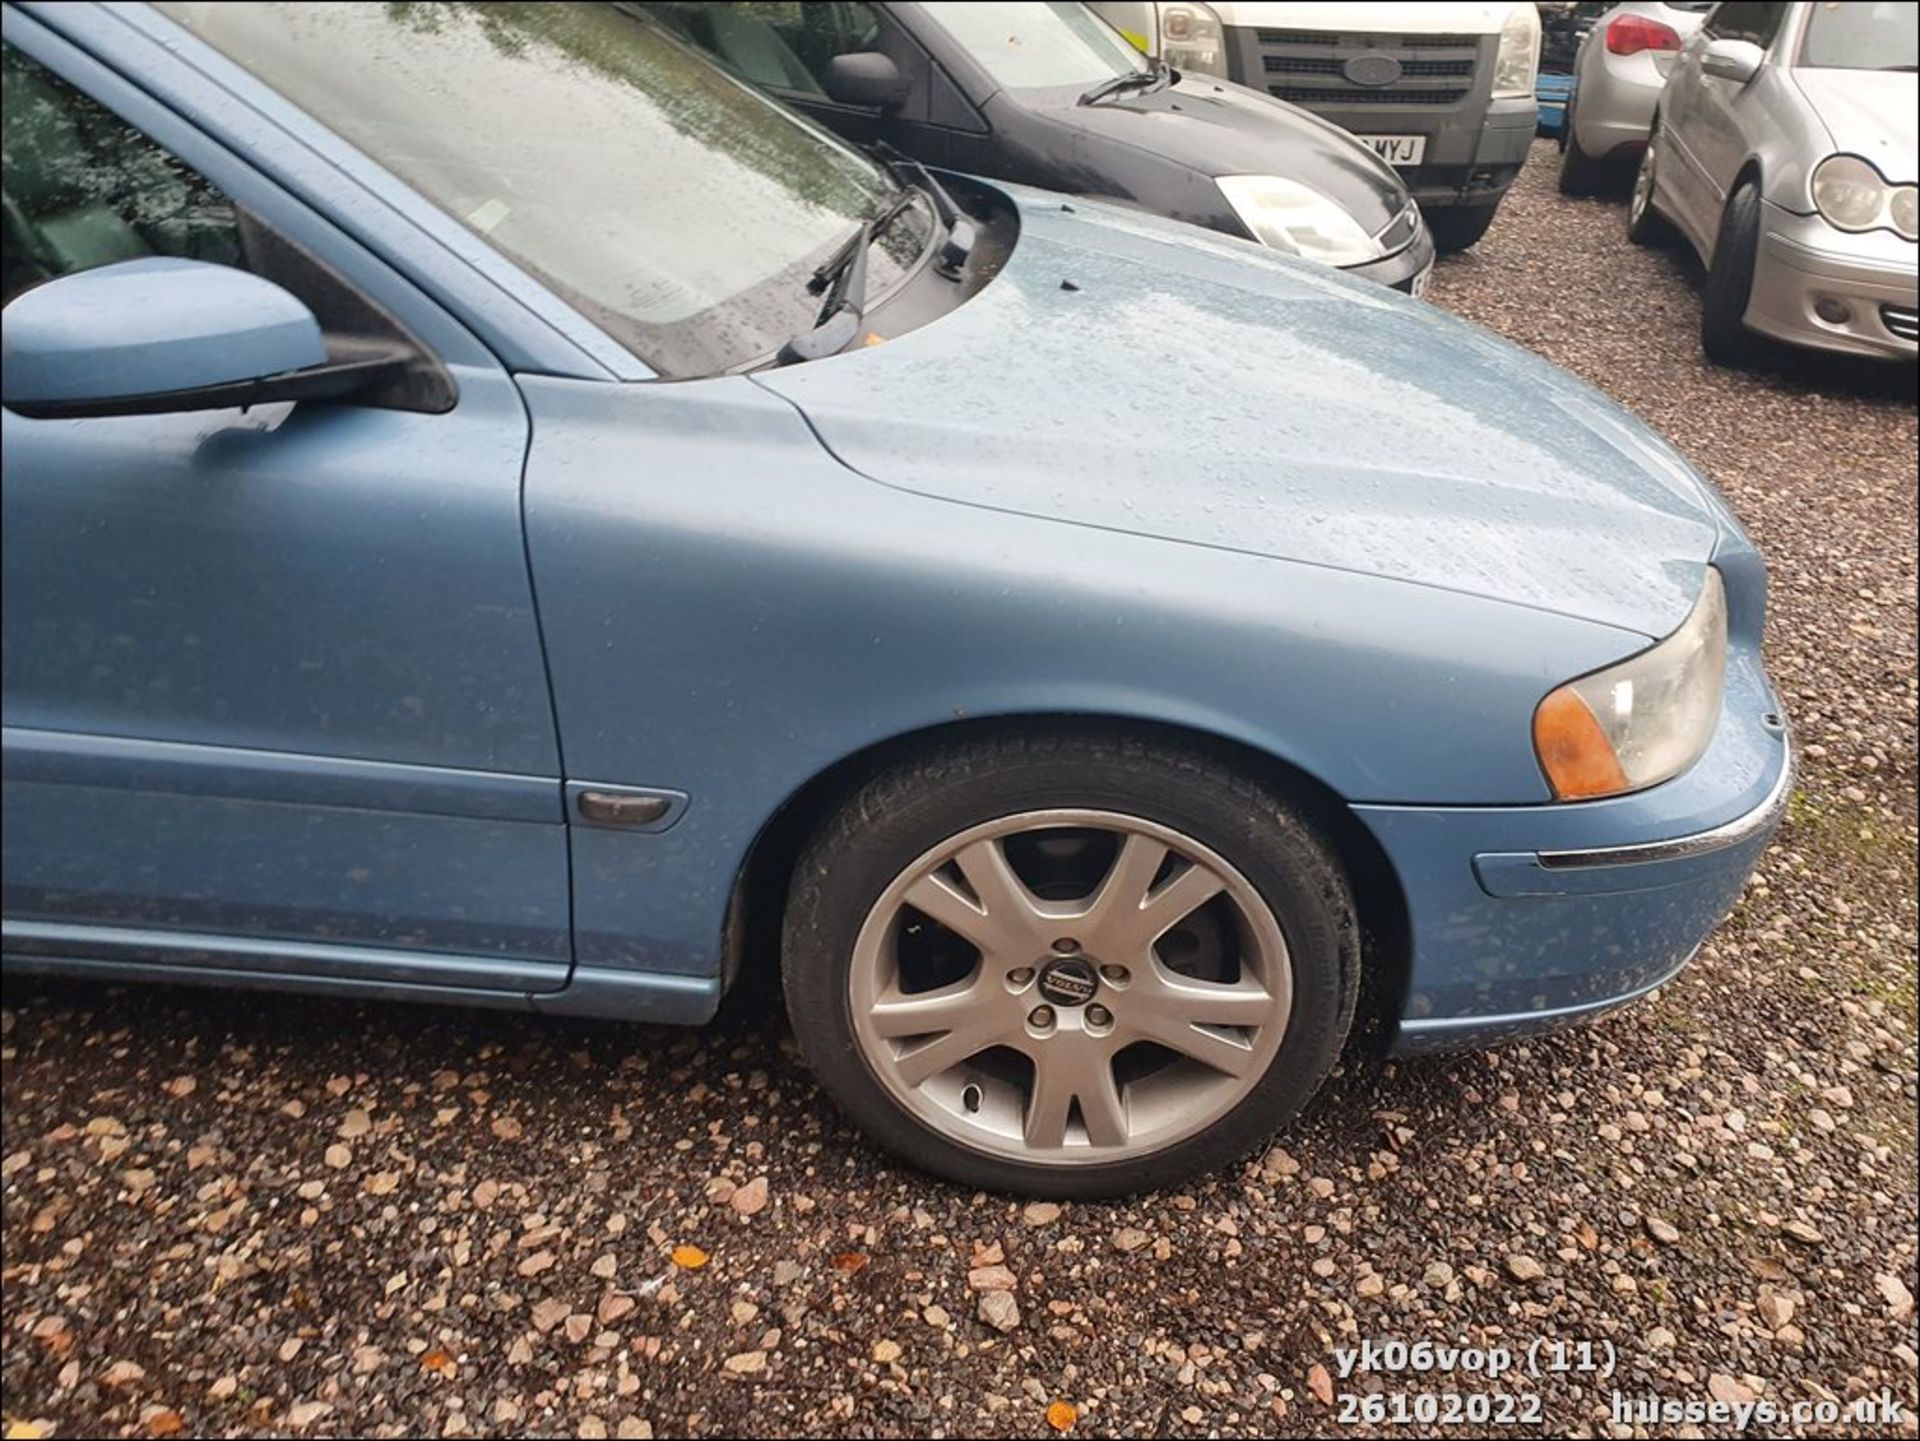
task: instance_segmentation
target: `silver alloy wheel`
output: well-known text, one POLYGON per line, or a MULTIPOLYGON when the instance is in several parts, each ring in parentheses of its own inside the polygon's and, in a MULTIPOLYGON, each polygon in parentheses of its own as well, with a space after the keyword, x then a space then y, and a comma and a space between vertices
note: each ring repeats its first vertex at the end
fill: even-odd
POLYGON ((997 1156, 1054 1166, 1108 1163, 1152 1153, 1201 1131, 1231 1111, 1268 1071, 1286 1030, 1292 995, 1291 965, 1279 921, 1252 884, 1222 857, 1190 837, 1146 819, 1097 810, 1043 810, 1012 815, 965 830, 917 858, 882 891, 856 938, 848 984, 852 1027, 866 1064, 887 1091, 916 1118, 950 1141, 997 1156), (1112 855, 1100 874, 1052 884, 1024 879, 1009 855, 1010 844, 1027 857, 1063 848, 1063 836, 1112 855), (964 974, 918 987, 902 959, 931 934, 972 963, 964 974), (1198 974, 1191 963, 1195 929, 1214 938, 1215 977, 1198 974), (1185 956, 1162 955, 1178 937, 1185 956))
POLYGON ((1643 216, 1651 202, 1654 176, 1654 146, 1656 136, 1651 136, 1636 173, 1630 200, 1630 220, 1637 224, 1643 216))

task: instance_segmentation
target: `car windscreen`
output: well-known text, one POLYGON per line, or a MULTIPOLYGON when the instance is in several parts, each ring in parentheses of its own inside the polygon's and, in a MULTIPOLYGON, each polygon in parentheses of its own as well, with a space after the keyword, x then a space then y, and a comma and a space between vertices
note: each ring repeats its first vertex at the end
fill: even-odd
MULTIPOLYGON (((543 281, 666 376, 721 372, 765 355, 813 323, 821 301, 806 286, 813 269, 899 192, 884 172, 844 144, 738 82, 645 19, 603 4, 315 3, 185 3, 163 0, 159 8, 368 155, 543 281)), ((924 248, 935 221, 916 204, 869 253, 870 286, 875 293, 899 279, 924 248)))
POLYGON ((1843 4, 1830 0, 1811 6, 1798 64, 1802 67, 1865 70, 1914 70, 1920 63, 1920 7, 1908 0, 1844 0, 1843 4))
POLYGON ((1115 30, 1080 3, 1033 3, 1029 0, 1000 3, 989 0, 929 0, 921 9, 975 60, 997 84, 1011 90, 1069 86, 1082 87, 1116 76, 1148 70, 1146 59, 1115 30))

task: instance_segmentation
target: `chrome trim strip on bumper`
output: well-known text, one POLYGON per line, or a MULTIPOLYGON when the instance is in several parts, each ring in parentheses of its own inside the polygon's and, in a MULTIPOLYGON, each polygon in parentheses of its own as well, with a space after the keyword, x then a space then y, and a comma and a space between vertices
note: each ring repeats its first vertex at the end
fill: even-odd
POLYGON ((1666 840, 1594 849, 1537 852, 1539 863, 1543 869, 1560 870, 1675 860, 1701 855, 1736 846, 1771 828, 1785 811, 1797 771, 1790 739, 1785 760, 1776 782, 1763 802, 1752 810, 1720 826, 1705 831, 1666 840))

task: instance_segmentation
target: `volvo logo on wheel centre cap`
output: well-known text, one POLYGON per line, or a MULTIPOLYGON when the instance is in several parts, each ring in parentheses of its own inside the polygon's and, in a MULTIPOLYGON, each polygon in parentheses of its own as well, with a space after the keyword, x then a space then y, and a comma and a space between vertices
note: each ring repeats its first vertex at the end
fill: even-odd
POLYGON ((1400 78, 1402 73, 1402 63, 1392 56, 1379 51, 1370 51, 1352 57, 1344 64, 1343 73, 1352 84, 1376 89, 1391 84, 1400 78))
POLYGON ((1043 968, 1039 977, 1039 990, 1046 999, 1056 1005, 1067 1006, 1081 1005, 1096 994, 1099 984, 1098 976, 1092 965, 1083 959, 1073 957, 1056 959, 1043 968))

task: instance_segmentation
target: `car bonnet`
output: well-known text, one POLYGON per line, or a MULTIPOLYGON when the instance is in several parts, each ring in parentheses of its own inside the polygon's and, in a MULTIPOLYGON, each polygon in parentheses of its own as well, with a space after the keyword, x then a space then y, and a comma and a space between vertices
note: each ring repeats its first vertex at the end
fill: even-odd
POLYGON ((1659 636, 1676 628, 1693 605, 1722 526, 1733 526, 1717 497, 1664 441, 1596 391, 1521 349, 1425 303, 1207 231, 1117 209, 1014 189, 1022 235, 1001 274, 963 306, 894 340, 821 361, 758 373, 758 382, 795 404, 842 463, 881 483, 950 501, 1439 586, 1659 636))
MULTIPOLYGON (((1891 183, 1912 183, 1918 178, 1916 132, 1920 124, 1920 76, 1912 72, 1843 70, 1797 68, 1790 72, 1795 84, 1827 131, 1837 152, 1855 154, 1872 162, 1891 183)), ((1824 157, 1809 157, 1810 164, 1824 157)))

